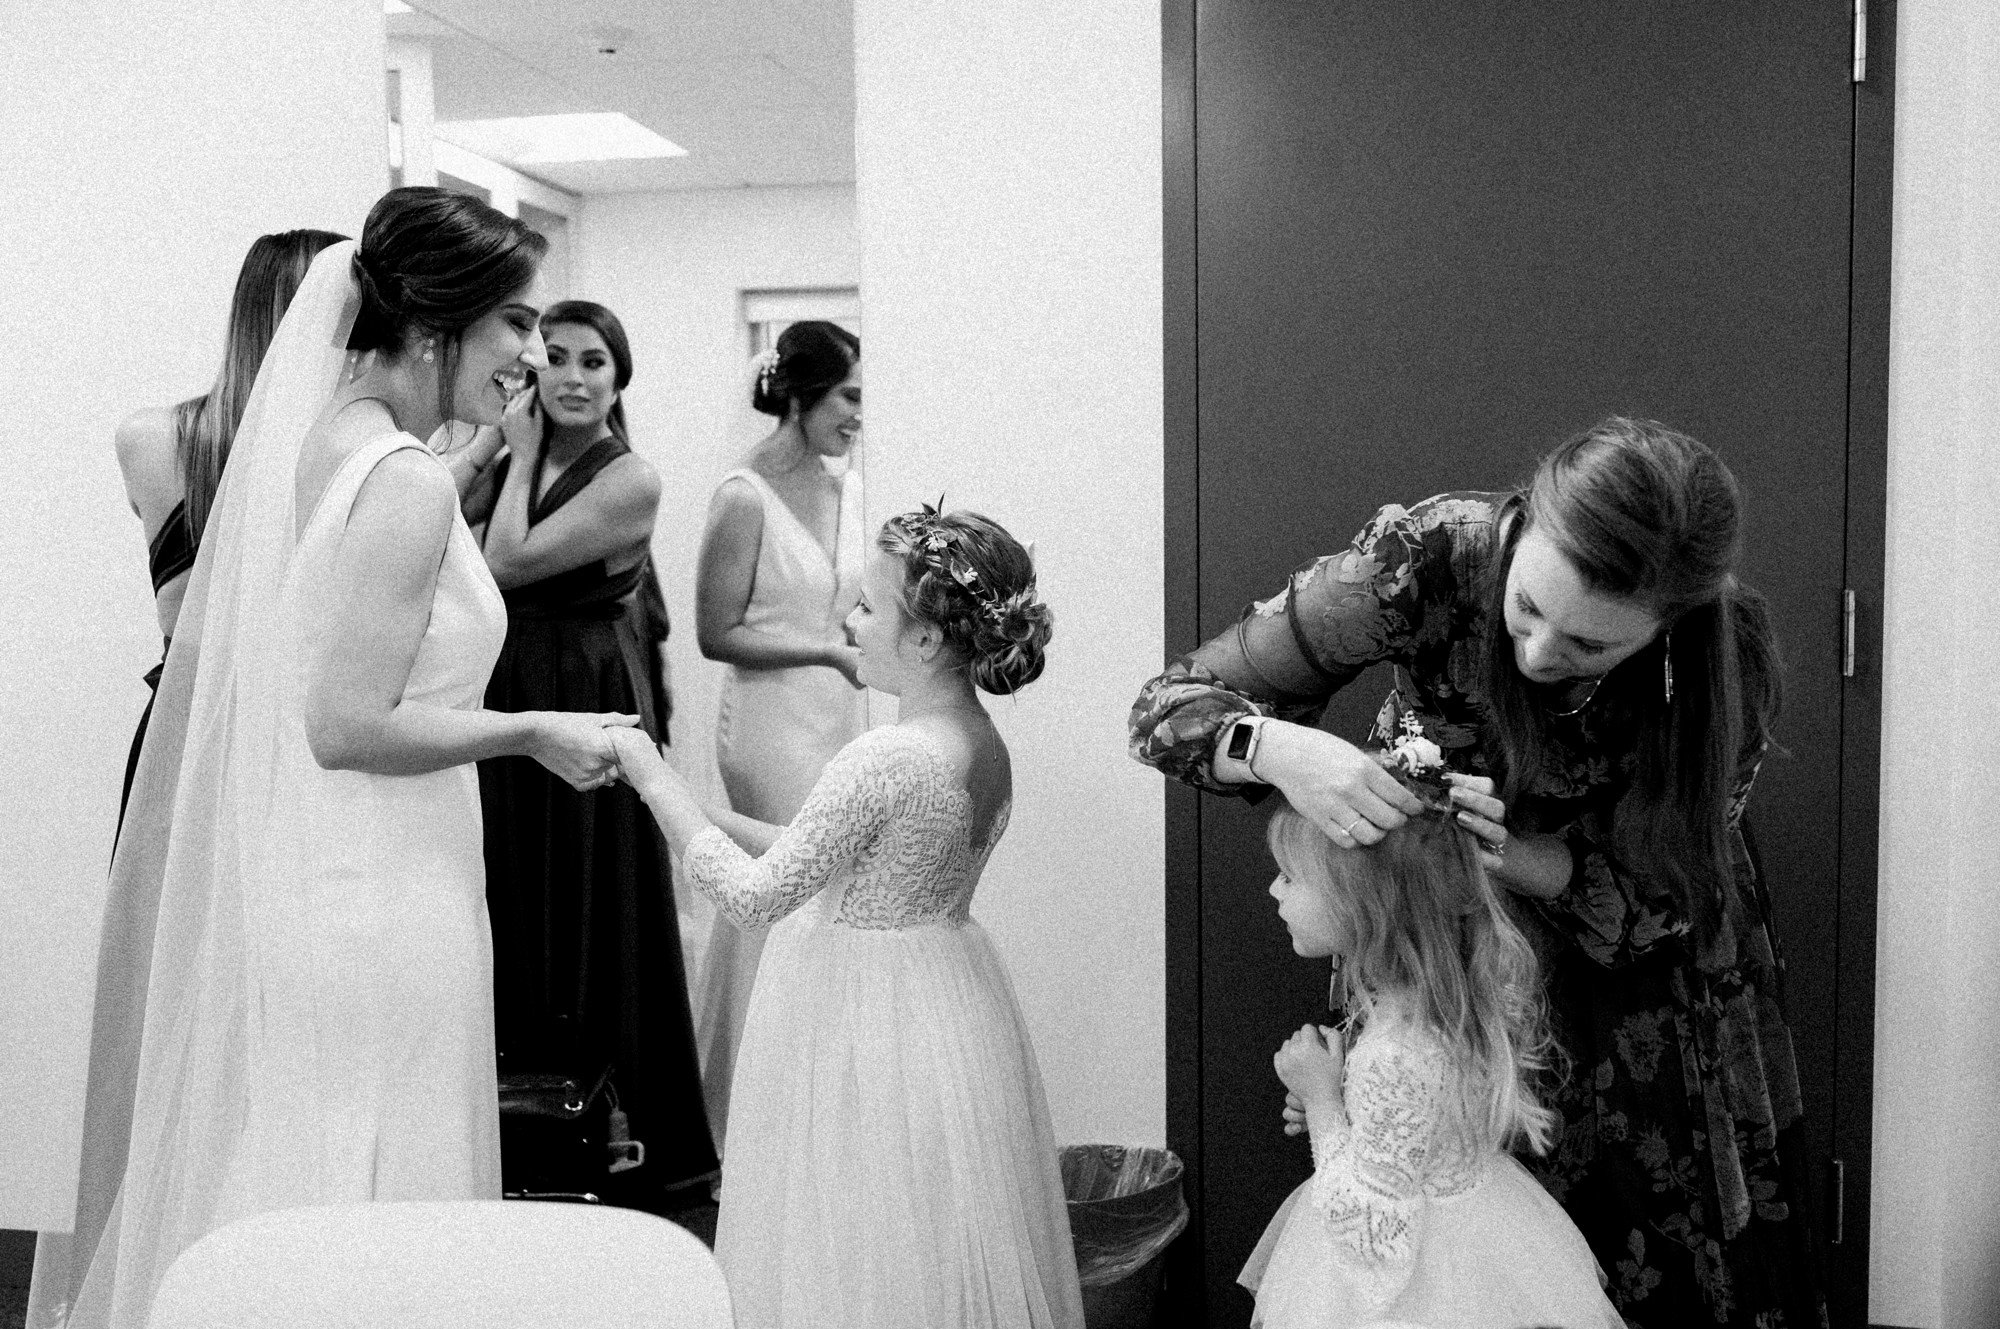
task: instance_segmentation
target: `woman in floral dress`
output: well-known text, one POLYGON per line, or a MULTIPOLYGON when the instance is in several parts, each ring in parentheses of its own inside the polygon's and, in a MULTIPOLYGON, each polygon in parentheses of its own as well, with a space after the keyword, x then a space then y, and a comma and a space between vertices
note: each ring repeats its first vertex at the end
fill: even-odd
POLYGON ((1414 811, 1407 792, 1352 744, 1312 727, 1331 695, 1375 662, 1398 666, 1384 720, 1411 715, 1449 754, 1461 820, 1485 842, 1488 873, 1509 888, 1545 962, 1558 1035, 1572 1066, 1552 1097, 1565 1120, 1558 1149, 1530 1165, 1578 1223, 1608 1273, 1612 1298, 1635 1329, 1717 1324, 1756 1329, 1796 1329, 1825 1323, 1822 1278, 1803 1200, 1802 1109, 1766 890, 1746 852, 1739 824, 1778 709, 1777 656, 1760 596, 1734 579, 1740 507, 1733 478, 1709 448, 1655 423, 1611 418, 1555 449, 1524 494, 1455 493, 1381 510, 1345 552, 1316 560, 1236 626, 1170 666, 1143 689, 1130 719, 1133 756, 1199 789, 1256 797, 1275 786, 1342 846, 1375 844, 1414 811))

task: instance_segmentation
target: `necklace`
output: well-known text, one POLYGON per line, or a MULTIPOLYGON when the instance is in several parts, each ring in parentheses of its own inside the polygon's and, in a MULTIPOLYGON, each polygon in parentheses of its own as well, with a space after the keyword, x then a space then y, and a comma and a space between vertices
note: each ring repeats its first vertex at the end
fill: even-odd
POLYGON ((1570 709, 1561 711, 1551 710, 1547 713, 1553 718, 1565 718, 1574 717, 1590 704, 1604 680, 1604 676, 1599 676, 1592 684, 1589 690, 1580 702, 1570 709))

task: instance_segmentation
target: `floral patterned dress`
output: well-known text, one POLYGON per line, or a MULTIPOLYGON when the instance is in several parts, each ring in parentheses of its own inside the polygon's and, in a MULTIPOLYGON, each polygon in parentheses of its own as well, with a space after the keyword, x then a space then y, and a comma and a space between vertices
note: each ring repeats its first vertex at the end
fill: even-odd
MULTIPOLYGON (((1735 873, 1714 938, 1699 947, 1666 885, 1618 859, 1611 834, 1614 810, 1633 780, 1637 704, 1613 675, 1575 715, 1548 715, 1541 772, 1508 812, 1512 828, 1558 835, 1570 846, 1575 867, 1567 888, 1553 899, 1512 901, 1544 964, 1556 1032, 1572 1067, 1551 1095, 1565 1122, 1556 1150, 1528 1165, 1577 1222, 1610 1276, 1610 1295, 1634 1329, 1716 1324, 1755 1329, 1801 1329, 1826 1323, 1818 1262, 1802 1201, 1802 1108, 1791 1038, 1782 1013, 1783 966, 1771 934, 1769 898, 1743 842, 1740 823, 1762 752, 1745 753, 1729 818, 1735 873)), ((1508 495, 1458 493, 1381 509, 1345 552, 1317 559, 1250 615, 1284 620, 1317 685, 1295 693, 1272 685, 1248 634, 1236 629, 1148 682, 1131 713, 1131 751, 1137 759, 1200 789, 1256 797, 1261 789, 1219 783, 1209 766, 1217 734, 1240 716, 1262 714, 1313 724, 1330 696, 1372 663, 1394 662, 1399 678, 1383 718, 1413 712, 1456 770, 1486 774, 1479 666, 1489 630, 1485 591, 1497 557, 1508 495)))

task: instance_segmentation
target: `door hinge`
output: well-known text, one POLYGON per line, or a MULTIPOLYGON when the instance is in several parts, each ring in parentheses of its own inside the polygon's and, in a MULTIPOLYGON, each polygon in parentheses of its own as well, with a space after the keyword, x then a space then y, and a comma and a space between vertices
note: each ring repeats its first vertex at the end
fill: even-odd
POLYGON ((1856 650, 1856 597, 1853 589, 1844 589, 1843 594, 1842 652, 1841 674, 1843 678, 1853 678, 1855 674, 1856 650))
POLYGON ((1830 1244, 1842 1244, 1844 1237, 1844 1164, 1841 1159, 1835 1157, 1832 1161, 1833 1177, 1833 1209, 1830 1240, 1830 1244))
POLYGON ((1867 0, 1853 0, 1852 20, 1853 40, 1852 63, 1852 83, 1857 84, 1865 83, 1867 75, 1867 43, 1868 21, 1867 0))

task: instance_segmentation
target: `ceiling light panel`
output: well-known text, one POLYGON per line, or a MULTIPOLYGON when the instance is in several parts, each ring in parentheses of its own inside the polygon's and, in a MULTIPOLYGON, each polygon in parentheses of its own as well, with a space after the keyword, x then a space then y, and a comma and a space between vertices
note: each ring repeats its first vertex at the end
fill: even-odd
POLYGON ((647 159, 685 156, 687 151, 622 113, 608 112, 447 121, 438 121, 434 127, 435 136, 478 155, 516 167, 540 164, 647 159))

